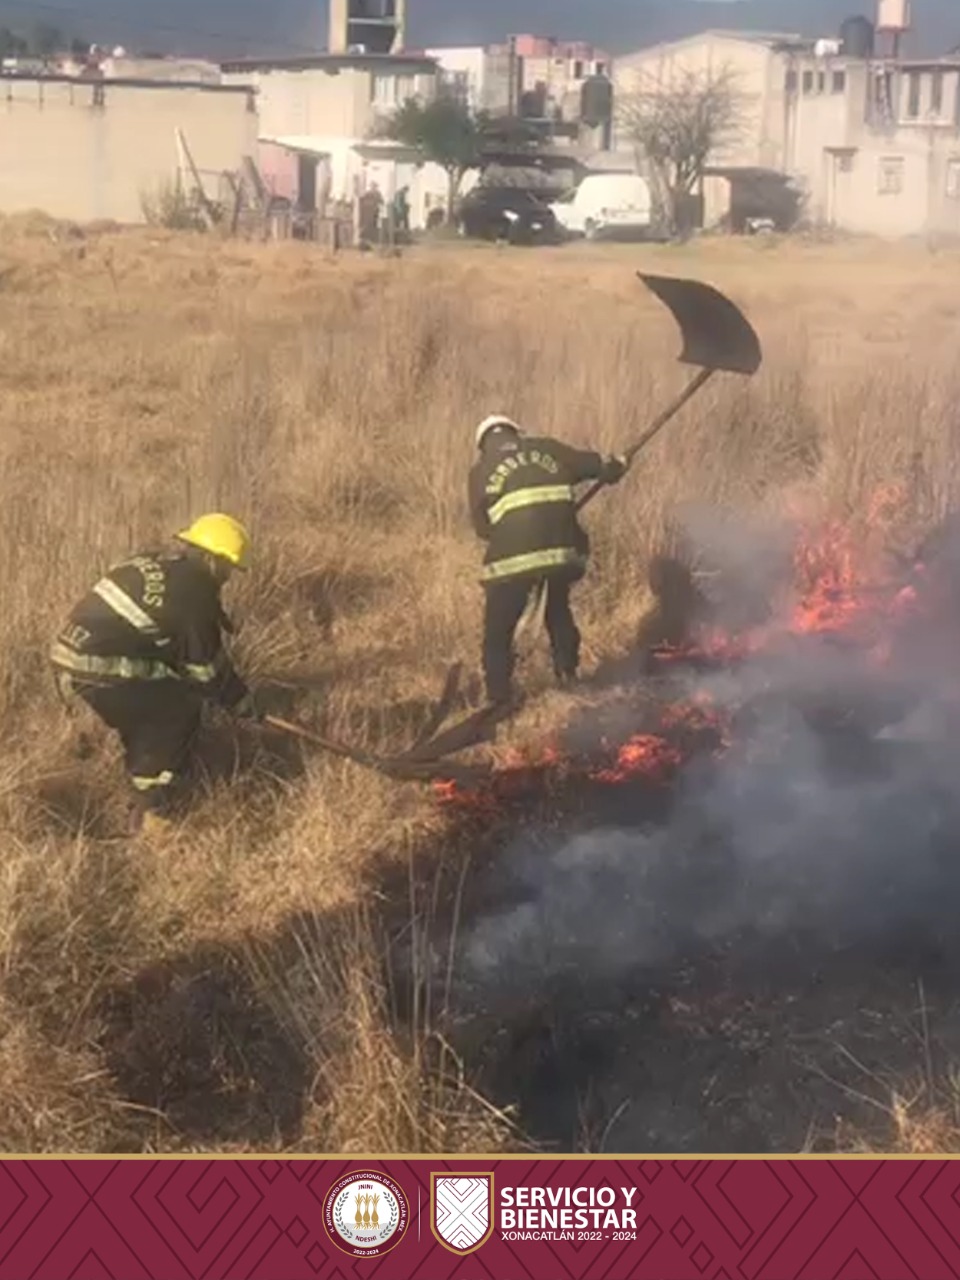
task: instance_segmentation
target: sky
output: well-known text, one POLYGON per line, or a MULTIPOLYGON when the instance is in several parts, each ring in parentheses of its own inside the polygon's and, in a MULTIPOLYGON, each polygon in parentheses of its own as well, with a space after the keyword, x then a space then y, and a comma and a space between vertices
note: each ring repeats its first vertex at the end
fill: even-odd
MULTIPOLYGON (((410 19, 409 43, 414 47, 461 43, 487 43, 521 31, 589 40, 614 53, 685 35, 709 25, 796 31, 813 35, 834 35, 842 18, 857 12, 872 13, 874 0, 703 0, 585 0, 408 0, 410 19)), ((326 6, 323 0, 0 0, 0 22, 27 32, 38 20, 52 23, 68 34, 102 42, 156 47, 159 51, 229 55, 251 52, 302 54, 323 49, 326 39, 326 6)), ((915 24, 914 52, 944 51, 960 42, 960 0, 913 0, 915 24)))

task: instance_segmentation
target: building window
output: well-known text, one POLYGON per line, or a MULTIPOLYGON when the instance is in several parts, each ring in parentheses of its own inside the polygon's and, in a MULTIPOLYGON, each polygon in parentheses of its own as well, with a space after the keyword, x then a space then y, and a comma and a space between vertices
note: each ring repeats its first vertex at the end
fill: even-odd
POLYGON ((595 64, 595 74, 599 76, 600 75, 604 75, 606 71, 606 63, 602 61, 597 61, 595 64))
POLYGON ((573 79, 583 79, 584 65, 582 60, 575 60, 573 66, 573 79))
POLYGON ((845 92, 846 88, 846 72, 842 70, 833 71, 832 84, 832 92, 835 94, 841 94, 845 92))
POLYGON ((401 106, 411 97, 415 96, 416 89, 415 78, 411 76, 398 76, 390 74, 375 74, 373 80, 373 102, 379 108, 392 109, 401 106))
POLYGON ((798 86, 798 74, 796 70, 791 69, 786 72, 785 77, 785 91, 788 93, 796 93, 798 86))
POLYGON ((375 74, 373 78, 373 101, 378 107, 390 108, 396 105, 397 91, 396 77, 389 75, 375 74))
POLYGON ((813 72, 808 70, 803 72, 802 81, 803 94, 811 94, 813 90, 813 72))
POLYGON ((903 189, 905 162, 903 157, 882 157, 879 162, 878 175, 878 193, 884 195, 893 195, 902 193, 903 189))
POLYGON ((938 118, 942 115, 944 90, 944 76, 943 72, 938 70, 933 72, 931 78, 931 90, 930 107, 931 115, 938 118))
POLYGON ((460 71, 441 70, 440 79, 443 90, 446 96, 453 98, 465 105, 470 103, 470 80, 468 72, 460 71))
POLYGON ((854 157, 852 153, 847 152, 839 153, 838 160, 838 166, 839 172, 846 174, 853 172, 854 166, 854 157))
POLYGON ((907 119, 918 119, 920 112, 921 77, 919 72, 913 71, 908 74, 907 81, 908 88, 907 99, 907 119))
POLYGON ((947 197, 956 200, 960 200, 960 157, 952 157, 947 160, 946 169, 946 179, 945 188, 947 197))
POLYGON ((821 94, 825 92, 826 80, 826 76, 824 71, 820 71, 817 76, 817 91, 821 94))

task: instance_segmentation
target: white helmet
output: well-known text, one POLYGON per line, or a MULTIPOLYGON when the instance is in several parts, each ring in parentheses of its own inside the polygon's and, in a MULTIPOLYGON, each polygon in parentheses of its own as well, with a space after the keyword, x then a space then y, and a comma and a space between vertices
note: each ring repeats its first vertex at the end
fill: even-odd
POLYGON ((496 428, 507 428, 521 435, 521 428, 515 421, 501 414, 495 414, 487 417, 480 423, 476 429, 475 437, 476 447, 480 449, 488 432, 496 428))

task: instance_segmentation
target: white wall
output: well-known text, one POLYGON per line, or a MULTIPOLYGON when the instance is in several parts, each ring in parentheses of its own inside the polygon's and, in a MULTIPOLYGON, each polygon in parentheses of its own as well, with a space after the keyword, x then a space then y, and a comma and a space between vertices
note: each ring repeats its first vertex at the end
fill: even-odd
POLYGON ((40 209, 55 217, 84 221, 104 219, 135 223, 143 221, 142 196, 175 179, 179 165, 174 131, 181 127, 211 197, 219 194, 218 173, 240 170, 244 155, 256 153, 257 119, 250 94, 187 87, 133 86, 102 83, 12 79, 0 82, 0 211, 11 212, 40 209))
POLYGON ((465 87, 468 104, 475 110, 481 108, 484 102, 487 62, 487 51, 481 46, 457 47, 426 49, 426 56, 436 59, 443 72, 462 78, 465 87))
POLYGON ((258 91, 258 108, 262 136, 270 138, 286 135, 311 135, 360 141, 367 138, 379 119, 391 114, 409 97, 418 96, 427 100, 435 94, 436 80, 435 74, 420 72, 414 64, 375 69, 369 65, 345 66, 331 65, 296 69, 280 67, 263 70, 224 72, 224 84, 253 83, 258 91))

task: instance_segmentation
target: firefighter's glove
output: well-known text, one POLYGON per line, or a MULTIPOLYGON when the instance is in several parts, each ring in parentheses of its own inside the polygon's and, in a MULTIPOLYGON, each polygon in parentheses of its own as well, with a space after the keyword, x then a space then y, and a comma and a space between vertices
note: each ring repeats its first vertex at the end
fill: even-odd
POLYGON ((611 485, 618 483, 626 475, 629 464, 625 456, 621 455, 613 455, 604 460, 603 471, 601 478, 604 484, 611 485))
POLYGON ((255 722, 263 721, 264 713, 258 705, 253 693, 247 692, 232 709, 232 713, 237 720, 255 722))

